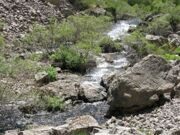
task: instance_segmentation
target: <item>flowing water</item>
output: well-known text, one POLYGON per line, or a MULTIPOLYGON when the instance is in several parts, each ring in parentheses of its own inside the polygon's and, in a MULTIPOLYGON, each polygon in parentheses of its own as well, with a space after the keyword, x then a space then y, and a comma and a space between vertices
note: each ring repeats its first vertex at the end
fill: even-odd
MULTIPOLYGON (((127 52, 122 52, 120 53, 114 53, 108 54, 110 53, 104 54, 100 54, 102 55, 96 58, 97 66, 97 67, 91 70, 86 76, 86 82, 93 83, 100 83, 101 79, 104 75, 112 73, 112 72, 121 71, 120 69, 127 66, 129 63, 124 54, 127 52), (109 57, 113 60, 111 62, 107 62, 106 58, 109 57)), ((107 34, 110 37, 114 40, 120 40, 120 41, 124 39, 124 37, 128 36, 128 30, 131 28, 135 28, 140 22, 140 20, 136 19, 131 19, 133 20, 120 21, 114 25, 113 25, 111 29, 107 34)))
MULTIPOLYGON (((67 118, 83 115, 87 115, 88 114, 94 116, 97 120, 97 121, 101 123, 105 122, 106 118, 105 120, 104 116, 108 110, 108 106, 106 102, 98 102, 96 103, 84 103, 80 105, 76 106, 70 110, 62 113, 58 112, 54 113, 48 113, 46 112, 37 114, 32 116, 24 117, 23 118, 22 114, 17 110, 14 111, 19 112, 16 117, 15 115, 11 117, 10 116, 2 116, 7 119, 5 121, 8 123, 4 123, 3 120, 1 122, 1 113, 0 116, 0 130, 6 129, 11 129, 15 128, 20 127, 23 125, 25 125, 30 122, 31 123, 43 125, 59 125, 64 123, 67 118), (16 120, 12 123, 15 125, 10 125, 13 120, 16 120), (3 127, 4 125, 4 128, 1 129, 1 125, 3 127), (9 127, 5 126, 8 125, 9 125, 9 127)), ((83 82, 94 83, 97 85, 100 85, 101 78, 105 75, 117 71, 119 72, 121 68, 122 68, 128 65, 128 62, 125 56, 123 54, 126 52, 120 52, 122 53, 106 54, 102 54, 96 58, 97 63, 97 67, 95 68, 85 75, 85 81, 83 82), (106 59, 107 56, 111 56, 112 60, 109 64, 106 59)), ((139 22, 139 21, 135 19, 136 20, 124 21, 120 21, 116 24, 115 24, 107 34, 110 37, 114 40, 123 40, 124 37, 128 35, 128 30, 132 27, 136 27, 136 26, 139 22)), ((4 114, 8 115, 8 113, 4 114)))

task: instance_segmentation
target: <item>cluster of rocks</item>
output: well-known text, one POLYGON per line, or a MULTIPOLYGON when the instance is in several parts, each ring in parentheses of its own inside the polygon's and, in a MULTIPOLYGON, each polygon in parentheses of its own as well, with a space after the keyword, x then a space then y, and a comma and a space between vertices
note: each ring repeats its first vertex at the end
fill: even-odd
POLYGON ((38 23, 46 24, 48 23, 50 18, 54 17, 59 18, 61 18, 65 17, 71 13, 72 14, 73 8, 67 0, 59 0, 60 4, 55 6, 55 5, 49 3, 49 1, 47 0, 46 1, 40 0, 1 0, 0 3, 0 15, 1 21, 4 21, 5 23, 5 27, 3 28, 3 32, 9 41, 13 41, 11 40, 15 37, 22 37, 25 32, 30 31, 30 27, 32 24, 37 22, 38 23))
MULTIPOLYGON (((104 124, 100 126, 98 123, 92 116, 88 115, 81 116, 68 119, 64 125, 58 126, 43 126, 23 131, 14 130, 8 131, 6 131, 5 135, 57 135, 74 135, 78 134, 95 135, 130 135, 134 134, 139 135, 145 135, 149 134, 160 135, 179 135, 180 131, 180 129, 178 129, 179 124, 179 120, 178 116, 175 120, 176 123, 178 123, 175 128, 170 128, 174 126, 174 125, 163 123, 162 122, 162 125, 157 124, 164 121, 158 121, 161 117, 155 118, 160 114, 158 113, 150 113, 152 114, 147 114, 152 116, 150 117, 145 114, 147 116, 146 119, 145 120, 143 115, 139 116, 131 117, 125 117, 121 120, 117 119, 114 116, 110 119, 104 124), (166 126, 168 130, 164 130, 164 129, 157 126, 155 125, 163 126, 161 127, 166 126), (152 131, 151 128, 146 127, 147 125, 150 126, 155 126, 152 131)), ((167 118, 168 115, 164 115, 166 116, 162 116, 167 118)), ((166 119, 167 122, 170 119, 166 119)), ((161 112, 159 113, 163 113, 165 112, 161 112)))
POLYGON ((174 34, 169 34, 167 38, 163 36, 153 35, 148 35, 150 34, 146 35, 146 39, 151 42, 154 43, 161 45, 165 44, 166 43, 167 43, 174 46, 175 47, 179 47, 180 45, 180 34, 179 36, 180 33, 178 32, 174 34))
MULTIPOLYGON (((94 102, 108 98, 108 100, 110 107, 108 113, 111 116, 117 112, 119 114, 125 112, 129 112, 133 113, 139 111, 139 113, 125 116, 121 115, 115 119, 110 122, 109 121, 105 124, 95 128, 90 128, 91 130, 87 130, 89 134, 101 135, 122 134, 136 134, 143 135, 149 132, 155 134, 173 135, 172 132, 177 131, 180 126, 180 121, 179 117, 180 113, 179 108, 180 101, 179 98, 172 99, 170 98, 179 97, 180 89, 179 90, 180 74, 180 62, 178 61, 171 63, 169 63, 162 58, 158 56, 153 55, 149 55, 136 64, 133 67, 129 67, 126 71, 119 73, 112 74, 108 76, 103 76, 101 83, 102 86, 96 87, 99 85, 93 84, 95 85, 84 82, 82 84, 83 76, 81 76, 69 73, 62 73, 58 74, 57 81, 52 82, 40 87, 40 90, 49 95, 54 95, 58 97, 64 98, 66 104, 76 104, 81 100, 85 102, 94 102), (172 102, 168 102, 163 105, 160 103, 167 97, 172 102), (151 106, 156 106, 156 108, 151 108, 151 106), (162 105, 162 106, 157 107, 157 105, 162 105)), ((57 129, 57 127, 44 127, 42 132, 41 128, 20 132, 18 134, 23 134, 28 135, 33 132, 37 133, 43 132, 50 131, 55 131, 51 129, 57 129)), ((58 134, 62 132, 72 131, 69 128, 70 126, 66 124, 58 127, 58 134), (67 128, 64 131, 64 126, 67 128)), ((77 124, 78 127, 82 124, 77 124)), ((175 135, 179 133, 177 132, 175 135)))
POLYGON ((59 97, 63 97, 63 99, 68 100, 74 101, 81 100, 85 102, 91 102, 102 101, 107 98, 109 102, 110 106, 110 112, 120 111, 124 112, 133 112, 138 111, 147 107, 152 106, 163 99, 165 95, 170 94, 169 99, 176 97, 178 97, 179 93, 180 71, 180 61, 173 62, 175 63, 170 64, 162 58, 158 56, 153 55, 149 55, 133 66, 128 68, 125 72, 118 73, 114 73, 110 75, 102 77, 101 86, 97 83, 83 82, 83 76, 76 75, 69 73, 63 73, 59 74, 58 80, 50 83, 39 88, 45 93, 59 97))

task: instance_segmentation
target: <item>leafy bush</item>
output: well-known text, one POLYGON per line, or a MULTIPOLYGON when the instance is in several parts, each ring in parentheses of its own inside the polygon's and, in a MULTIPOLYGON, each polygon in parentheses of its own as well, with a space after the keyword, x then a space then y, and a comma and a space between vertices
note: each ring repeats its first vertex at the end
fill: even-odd
POLYGON ((49 111, 56 111, 60 110, 63 111, 64 107, 64 103, 62 99, 58 97, 54 96, 46 96, 42 97, 42 100, 44 104, 44 107, 49 111))
POLYGON ((19 107, 19 108, 23 113, 32 114, 37 113, 39 111, 43 110, 51 112, 52 111, 63 111, 65 107, 64 104, 64 100, 60 97, 55 96, 51 95, 48 95, 39 90, 35 89, 31 89, 31 90, 27 92, 20 95, 19 98, 19 99, 27 101, 30 99, 32 99, 28 102, 29 103, 24 106, 19 107))
POLYGON ((168 19, 169 15, 164 15, 162 16, 157 18, 153 21, 149 23, 149 25, 146 30, 146 32, 148 32, 152 34, 159 35, 166 35, 168 30, 170 29, 171 31, 171 27, 170 23, 168 19))
POLYGON ((107 53, 117 52, 121 51, 121 45, 115 41, 114 42, 111 38, 107 37, 102 37, 104 38, 100 39, 99 44, 100 48, 101 46, 102 52, 107 53))
POLYGON ((83 53, 76 52, 78 51, 71 48, 65 47, 60 47, 60 48, 56 53, 51 56, 51 58, 55 61, 53 62, 57 62, 61 63, 61 68, 64 69, 68 69, 75 72, 79 72, 84 73, 86 70, 87 56, 82 54, 83 53))
POLYGON ((180 60, 180 56, 172 54, 165 54, 161 56, 163 57, 167 60, 180 60))
POLYGON ((57 72, 55 68, 53 67, 48 67, 46 70, 46 71, 48 74, 49 81, 51 81, 51 82, 56 80, 57 78, 57 72))

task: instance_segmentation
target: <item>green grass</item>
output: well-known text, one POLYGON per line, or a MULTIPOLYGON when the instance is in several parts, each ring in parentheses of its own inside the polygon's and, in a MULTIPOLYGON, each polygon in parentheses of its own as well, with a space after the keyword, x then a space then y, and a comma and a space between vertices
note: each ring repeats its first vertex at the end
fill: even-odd
POLYGON ((51 111, 63 111, 64 109, 64 103, 62 99, 58 97, 54 96, 44 96, 42 99, 44 106, 46 109, 46 110, 51 111))
POLYGON ((55 81, 57 78, 57 74, 58 74, 55 68, 53 67, 48 67, 46 70, 47 74, 48 72, 48 77, 50 82, 55 81))

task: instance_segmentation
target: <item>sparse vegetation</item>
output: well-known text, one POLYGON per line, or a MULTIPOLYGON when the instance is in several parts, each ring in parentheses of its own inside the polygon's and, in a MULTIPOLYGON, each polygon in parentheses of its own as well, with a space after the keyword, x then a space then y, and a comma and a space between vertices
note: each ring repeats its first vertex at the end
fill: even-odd
POLYGON ((52 96, 43 96, 45 97, 41 97, 43 98, 41 99, 43 103, 41 103, 45 105, 43 105, 45 108, 46 109, 49 111, 63 111, 64 109, 64 103, 62 99, 58 97, 52 96))
POLYGON ((56 80, 57 78, 57 72, 55 68, 53 67, 48 67, 46 70, 47 74, 48 72, 49 81, 51 82, 56 80))

